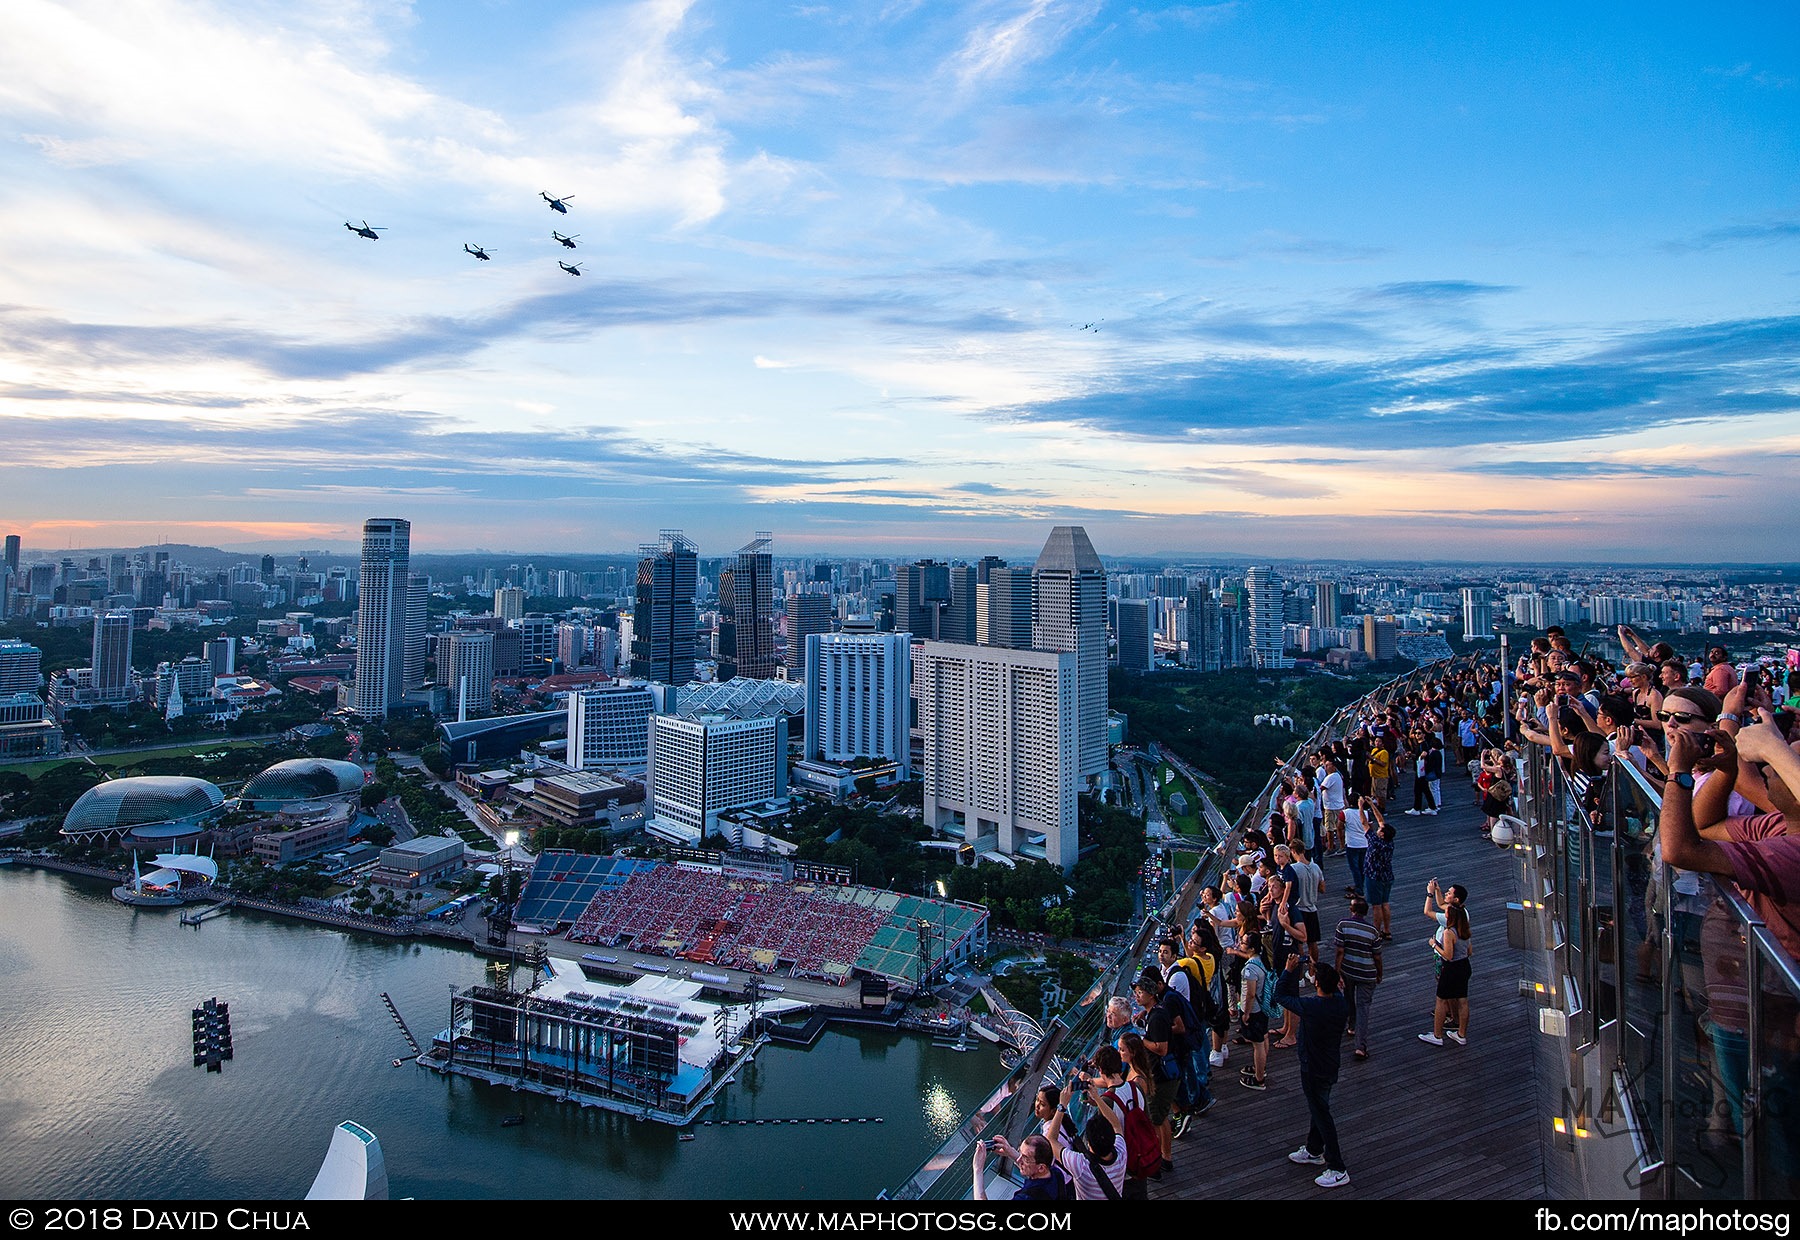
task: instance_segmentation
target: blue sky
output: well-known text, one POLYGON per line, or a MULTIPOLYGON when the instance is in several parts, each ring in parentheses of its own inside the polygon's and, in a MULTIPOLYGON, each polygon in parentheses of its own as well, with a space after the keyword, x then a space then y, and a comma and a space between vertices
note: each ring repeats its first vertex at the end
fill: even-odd
POLYGON ((689 3, 49 3, 13 0, 0 15, 0 521, 39 548, 175 541, 346 546, 365 515, 407 515, 422 549, 622 550, 678 525, 710 553, 772 528, 783 551, 978 553, 1036 548, 1048 522, 1082 522, 1103 552, 1631 560, 1781 558, 1800 434, 1794 415, 1800 353, 1800 21, 1792 7, 1128 5, 1086 0, 760 5, 689 3), (343 229, 364 220, 386 229, 374 244, 343 229), (539 192, 572 196, 565 218, 539 192))

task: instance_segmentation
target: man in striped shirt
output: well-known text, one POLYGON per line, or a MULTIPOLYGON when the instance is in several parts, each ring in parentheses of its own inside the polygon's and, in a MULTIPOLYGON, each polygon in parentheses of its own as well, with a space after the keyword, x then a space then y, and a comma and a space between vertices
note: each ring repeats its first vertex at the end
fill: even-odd
POLYGON ((1341 977, 1349 1007, 1349 1030, 1354 1036, 1353 1057, 1359 1061, 1366 1060, 1370 1013, 1374 989, 1383 976, 1380 934, 1369 920, 1369 904, 1360 894, 1350 901, 1351 915, 1338 923, 1334 932, 1336 967, 1341 977))

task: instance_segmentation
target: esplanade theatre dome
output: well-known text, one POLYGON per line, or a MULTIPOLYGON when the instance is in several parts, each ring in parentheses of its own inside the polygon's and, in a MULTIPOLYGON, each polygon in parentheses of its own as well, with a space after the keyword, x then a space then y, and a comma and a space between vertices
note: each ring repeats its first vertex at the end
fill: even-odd
POLYGON ((219 788, 206 780, 184 776, 139 776, 116 779, 96 785, 79 797, 66 815, 61 834, 68 836, 123 834, 136 828, 167 828, 159 831, 140 831, 135 834, 170 838, 197 830, 199 820, 222 807, 225 799, 219 788))
POLYGON ((239 800, 259 807, 320 801, 360 792, 364 785, 364 770, 354 763, 328 759, 302 758, 279 762, 264 770, 247 782, 239 792, 239 800))

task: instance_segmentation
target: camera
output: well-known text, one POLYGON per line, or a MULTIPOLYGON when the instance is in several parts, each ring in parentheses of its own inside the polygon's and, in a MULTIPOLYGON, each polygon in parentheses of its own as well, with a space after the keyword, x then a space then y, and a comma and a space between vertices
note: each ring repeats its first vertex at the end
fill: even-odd
POLYGON ((1703 757, 1711 757, 1716 751, 1716 738, 1711 734, 1705 734, 1696 739, 1696 748, 1703 757))

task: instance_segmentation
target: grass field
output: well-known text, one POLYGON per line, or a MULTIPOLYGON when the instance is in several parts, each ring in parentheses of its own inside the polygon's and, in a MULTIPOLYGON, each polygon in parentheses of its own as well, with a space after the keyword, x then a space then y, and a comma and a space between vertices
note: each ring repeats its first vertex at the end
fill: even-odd
MULTIPOLYGON (((93 765, 111 769, 128 767, 151 758, 181 758, 223 750, 265 745, 267 741, 251 740, 212 740, 189 745, 138 749, 93 756, 91 761, 93 765)), ((82 763, 90 760, 82 755, 66 755, 55 759, 30 763, 0 765, 0 771, 17 772, 33 779, 56 767, 69 763, 82 763)))

